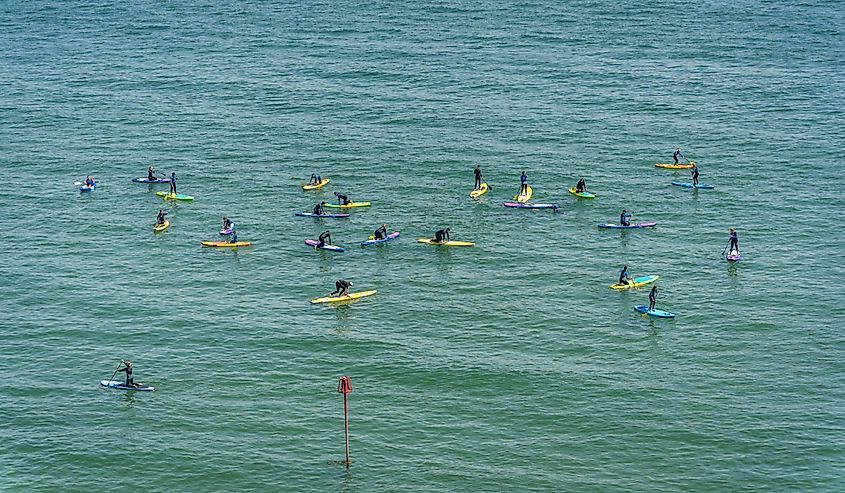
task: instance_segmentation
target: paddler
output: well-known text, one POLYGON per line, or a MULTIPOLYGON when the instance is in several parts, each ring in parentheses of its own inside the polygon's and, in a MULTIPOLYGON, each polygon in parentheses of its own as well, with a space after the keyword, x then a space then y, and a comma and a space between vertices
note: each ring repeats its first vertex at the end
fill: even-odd
POLYGON ((320 183, 322 181, 320 175, 316 174, 312 174, 309 180, 308 185, 316 185, 320 183))
POLYGON ((480 167, 480 165, 477 165, 474 170, 475 181, 474 190, 477 190, 481 188, 482 178, 482 173, 480 167))
POLYGON ((343 194, 339 192, 334 192, 334 194, 337 198, 339 206, 340 205, 346 205, 351 203, 347 195, 343 194))
POLYGON ((123 367, 118 369, 117 372, 125 372, 125 386, 135 388, 144 386, 141 382, 135 383, 132 375, 133 369, 132 363, 129 361, 122 360, 123 367))
POLYGON ((322 201, 316 205, 313 210, 313 214, 318 215, 326 215, 325 211, 324 206, 327 203, 324 201, 322 201))
POLYGON ((161 225, 165 223, 165 216, 168 214, 161 209, 160 209, 157 215, 156 224, 157 225, 161 225))
POLYGON ((577 183, 575 189, 576 187, 576 192, 587 192, 585 180, 582 176, 577 183))
POLYGON ((384 223, 386 224, 382 224, 379 228, 375 230, 373 235, 374 239, 378 240, 385 239, 387 236, 387 230, 388 224, 384 223))
POLYGON ((696 164, 692 163, 691 173, 692 177, 693 186, 697 186, 698 184, 699 174, 699 170, 696 164))
POLYGON ((328 295, 330 297, 338 296, 341 297, 349 295, 349 288, 354 285, 352 282, 341 279, 336 280, 336 290, 328 295))
POLYGON ((683 157, 680 147, 679 149, 678 147, 674 153, 673 152, 673 157, 674 163, 675 165, 679 164, 679 155, 682 159, 683 157))
POLYGON ((523 171, 520 178, 521 182, 520 190, 519 195, 521 195, 526 194, 528 189, 527 178, 525 171, 523 171))
POLYGON ((223 216, 223 230, 230 230, 230 228, 233 232, 236 228, 235 225, 227 216, 223 216))
POLYGON ((175 195, 176 195, 176 182, 177 180, 175 172, 172 172, 172 173, 170 177, 170 194, 175 195))
POLYGON ((625 210, 623 208, 623 210, 620 216, 620 225, 623 226, 630 226, 630 218, 633 216, 625 210))
POLYGON ((625 265, 622 270, 620 274, 618 285, 622 286, 634 283, 633 282, 628 269, 627 265, 625 265))
POLYGON ((152 165, 148 166, 148 180, 150 181, 154 181, 158 179, 154 176, 155 170, 152 165))
POLYGON ((649 301, 649 311, 654 310, 656 301, 657 292, 658 290, 657 285, 654 285, 651 290, 648 297, 649 301))
POLYGON ((739 255, 740 251, 738 245, 738 237, 737 233, 733 227, 729 228, 730 235, 729 240, 729 255, 734 254, 739 255))
POLYGON ((85 182, 85 186, 92 187, 95 185, 95 182, 93 178, 90 175, 86 177, 85 182))
POLYGON ((326 245, 331 245, 331 235, 329 230, 325 231, 319 235, 318 240, 319 242, 316 248, 318 248, 322 247, 326 245))
POLYGON ((447 227, 445 230, 438 230, 435 234, 434 240, 433 241, 437 243, 441 243, 445 241, 450 241, 450 228, 447 227))

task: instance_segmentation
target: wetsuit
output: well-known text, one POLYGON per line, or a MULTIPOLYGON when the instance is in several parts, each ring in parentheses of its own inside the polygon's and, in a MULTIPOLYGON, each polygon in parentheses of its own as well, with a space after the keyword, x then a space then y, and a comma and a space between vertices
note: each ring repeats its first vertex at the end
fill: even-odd
POLYGON ((234 231, 231 232, 229 236, 228 243, 237 243, 238 241, 238 237, 236 232, 234 231))
POLYGON ((699 171, 696 165, 691 170, 693 184, 694 186, 698 185, 699 171))
POLYGON ((349 200, 347 195, 340 193, 335 192, 338 200, 338 204, 341 205, 345 205, 350 203, 350 200, 349 200))
POLYGON ((321 233, 318 238, 319 242, 318 247, 322 247, 328 244, 331 244, 331 236, 329 231, 328 231, 321 233))
POLYGON ((336 281, 336 290, 330 294, 330 296, 339 295, 348 295, 348 290, 351 285, 351 283, 347 281, 341 279, 336 281))
POLYGON ((737 231, 734 231, 730 233, 729 245, 729 254, 734 252, 734 250, 737 254, 739 253, 738 240, 738 236, 736 232, 737 231))
POLYGON ((374 231, 374 239, 378 240, 386 238, 387 234, 386 232, 386 228, 383 226, 374 231))
POLYGON ((155 180, 156 180, 156 177, 154 175, 155 170, 154 169, 152 166, 149 166, 148 169, 148 180, 152 181, 155 180))
POLYGON ((130 387, 135 387, 134 380, 132 374, 132 370, 133 372, 132 366, 126 366, 118 370, 120 372, 125 372, 126 376, 125 377, 125 386, 130 387))
POLYGON ((233 223, 227 217, 223 222, 223 229, 231 229, 233 225, 233 223))
POLYGON ((170 184, 170 193, 174 195, 177 193, 176 190, 176 183, 177 179, 175 173, 176 172, 172 173, 170 179, 171 179, 170 184))
POLYGON ((324 215, 325 213, 322 203, 319 203, 314 207, 313 212, 314 214, 319 215, 324 215))
POLYGON ((435 233, 435 236, 434 240, 435 242, 439 242, 448 241, 450 240, 450 235, 447 227, 447 230, 440 230, 435 233))
POLYGON ((157 216, 156 224, 164 224, 165 220, 165 216, 168 214, 165 212, 159 212, 157 216))
POLYGON ((93 187, 95 183, 95 182, 92 178, 88 177, 90 178, 86 178, 85 185, 89 187, 93 187))
POLYGON ((482 174, 479 166, 474 169, 475 183, 474 189, 478 190, 481 186, 482 178, 482 174))
POLYGON ((673 154, 674 164, 679 164, 678 156, 682 156, 680 150, 676 150, 673 154))
POLYGON ((650 292, 648 297, 649 301, 649 311, 654 310, 655 305, 656 301, 656 292, 653 288, 650 292))
POLYGON ((521 182, 520 194, 527 193, 527 186, 528 188, 527 181, 527 177, 525 173, 523 172, 520 178, 521 182))
POLYGON ((620 216, 620 225, 625 226, 630 226, 630 222, 629 219, 631 218, 631 214, 626 212, 622 212, 620 216))
POLYGON ((584 178, 580 179, 576 185, 576 192, 586 192, 586 186, 584 178))
POLYGON ((623 269, 620 274, 618 285, 626 285, 631 278, 629 273, 627 269, 623 269))

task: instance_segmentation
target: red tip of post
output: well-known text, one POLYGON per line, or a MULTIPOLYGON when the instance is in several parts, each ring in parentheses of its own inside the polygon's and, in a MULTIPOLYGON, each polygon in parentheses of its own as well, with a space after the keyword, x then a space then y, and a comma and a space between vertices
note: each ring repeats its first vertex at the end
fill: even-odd
POLYGON ((352 392, 352 384, 350 378, 347 376, 340 377, 337 392, 344 394, 348 394, 352 392))

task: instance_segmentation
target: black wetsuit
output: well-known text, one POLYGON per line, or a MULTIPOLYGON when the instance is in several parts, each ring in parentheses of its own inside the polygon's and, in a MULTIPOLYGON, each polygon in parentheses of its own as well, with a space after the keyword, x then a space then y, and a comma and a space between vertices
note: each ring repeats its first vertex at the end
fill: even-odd
POLYGON ((387 234, 386 232, 386 228, 383 226, 374 231, 374 239, 380 240, 386 238, 387 234))
POLYGON ((729 245, 729 253, 736 251, 736 253, 739 253, 738 240, 738 236, 736 232, 734 231, 735 232, 731 232, 730 236, 729 245))
POLYGON ((650 292, 648 297, 649 301, 649 310, 654 310, 655 305, 656 301, 656 292, 653 288, 650 292))
POLYGON ((314 207, 313 212, 314 214, 319 215, 323 215, 326 213, 321 202, 314 207))
POLYGON ((679 151, 675 151, 673 154, 674 164, 679 164, 679 162, 678 157, 681 156, 681 152, 679 151))
POLYGON ((131 366, 125 366, 125 367, 118 370, 120 372, 125 372, 126 374, 125 382, 125 386, 130 387, 134 387, 134 379, 132 375, 132 371, 133 371, 131 366))
POLYGON ((623 269, 620 274, 620 276, 618 284, 620 285, 624 285, 628 283, 628 279, 630 279, 630 275, 627 269, 623 269))
POLYGON ((699 171, 697 167, 693 167, 691 173, 692 173, 692 177, 693 185, 698 185, 699 171))
POLYGON ((525 173, 523 173, 520 178, 521 181, 520 194, 527 193, 527 188, 528 186, 527 181, 527 177, 525 173))
POLYGON ((319 242, 318 247, 322 247, 328 244, 331 244, 331 236, 329 231, 326 231, 321 234, 318 238, 319 242))
POLYGON ((474 189, 478 189, 481 187, 482 179, 482 174, 480 168, 479 169, 478 167, 474 169, 475 183, 474 189))
POLYGON ((149 168, 148 166, 148 180, 152 181, 157 179, 155 178, 154 173, 155 170, 150 166, 149 168))
POLYGON ((445 230, 440 230, 435 233, 435 236, 434 241, 437 242, 449 241, 450 239, 449 231, 445 230))
POLYGON ((171 177, 169 178, 171 179, 170 184, 170 193, 174 195, 177 193, 176 190, 176 183, 177 179, 175 173, 172 173, 171 177))
POLYGON ((349 200, 347 195, 339 193, 337 193, 338 204, 341 205, 345 205, 350 203, 350 200, 349 200))
POLYGON ((626 212, 624 212, 620 214, 620 225, 625 226, 630 226, 630 222, 629 219, 631 218, 631 214, 626 212))
POLYGON ((157 216, 157 224, 164 224, 165 220, 165 216, 168 214, 165 212, 159 212, 157 216))
POLYGON ((330 294, 330 296, 340 294, 345 291, 348 293, 348 290, 351 285, 349 282, 341 279, 336 281, 336 290, 330 294))
POLYGON ((576 185, 576 192, 585 192, 586 190, 586 186, 585 181, 584 179, 580 179, 576 185))

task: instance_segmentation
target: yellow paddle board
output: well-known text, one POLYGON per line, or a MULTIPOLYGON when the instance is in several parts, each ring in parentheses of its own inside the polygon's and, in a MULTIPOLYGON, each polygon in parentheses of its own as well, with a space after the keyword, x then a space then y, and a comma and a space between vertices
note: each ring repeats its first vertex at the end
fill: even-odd
POLYGON ((375 289, 370 291, 366 291, 351 293, 347 296, 329 296, 310 300, 311 304, 329 303, 349 301, 355 300, 364 297, 375 295, 377 291, 375 289))
POLYGON ((679 164, 659 163, 655 164, 655 167, 666 169, 691 169, 695 163, 691 162, 687 164, 679 164))
POLYGON ((154 224, 153 229, 154 232, 159 232, 163 231, 168 228, 170 224, 168 220, 165 220, 165 222, 161 224, 154 224))
POLYGON ((475 242, 457 241, 436 242, 429 238, 425 238, 423 239, 418 239, 418 242, 428 244, 434 245, 451 246, 465 246, 467 247, 475 245, 475 242))
POLYGON ((574 187, 568 189, 569 193, 570 193, 581 198, 586 198, 591 199, 595 198, 595 194, 594 194, 590 192, 578 192, 574 187))
POLYGON ((483 182, 478 189, 474 190, 469 193, 472 198, 476 198, 481 196, 485 194, 489 189, 489 185, 485 182, 483 182))
POLYGON ((307 185, 309 184, 302 184, 301 186, 303 190, 311 190, 318 189, 323 187, 327 184, 329 183, 330 179, 326 178, 321 180, 319 183, 315 184, 307 185))
POLYGON ((533 194, 533 190, 531 186, 527 186, 526 192, 521 194, 519 194, 513 197, 513 200, 515 200, 520 203, 525 203, 529 201, 533 194))
POLYGON ((659 279, 659 275, 649 275, 634 279, 627 284, 622 285, 616 284, 610 285, 610 288, 613 289, 621 290, 639 287, 649 284, 659 279))
POLYGON ((348 204, 343 205, 333 204, 327 204, 323 207, 332 208, 336 208, 345 209, 361 207, 368 207, 372 204, 369 202, 351 202, 348 204))

